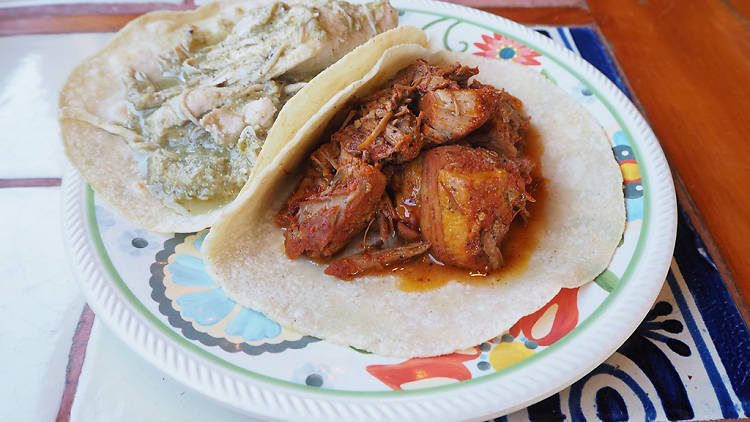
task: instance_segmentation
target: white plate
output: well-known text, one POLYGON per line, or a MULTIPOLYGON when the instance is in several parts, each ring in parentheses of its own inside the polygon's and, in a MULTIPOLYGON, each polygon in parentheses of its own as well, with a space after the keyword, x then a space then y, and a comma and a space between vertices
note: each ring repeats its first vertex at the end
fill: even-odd
POLYGON ((491 341, 449 356, 408 360, 389 358, 338 346, 283 328, 258 313, 235 304, 204 274, 199 249, 203 234, 161 235, 144 231, 120 217, 71 170, 64 179, 64 225, 72 259, 88 302, 102 321, 140 355, 167 374, 211 398, 248 414, 274 419, 339 420, 444 420, 489 418, 524 407, 566 387, 609 357, 629 336, 648 311, 663 282, 673 250, 676 228, 676 206, 671 174, 656 138, 636 109, 618 89, 588 63, 534 31, 510 21, 469 8, 421 0, 392 2, 401 12, 401 23, 425 28, 435 46, 518 61, 538 70, 573 96, 598 120, 609 136, 626 180, 627 228, 610 267, 592 284, 562 292, 550 304, 491 341))

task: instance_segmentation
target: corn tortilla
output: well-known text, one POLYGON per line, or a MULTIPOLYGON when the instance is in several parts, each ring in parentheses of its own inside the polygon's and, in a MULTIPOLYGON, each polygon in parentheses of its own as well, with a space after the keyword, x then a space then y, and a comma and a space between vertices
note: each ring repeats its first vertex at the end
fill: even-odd
POLYGON ((607 267, 624 230, 625 213, 621 174, 613 156, 607 136, 594 118, 564 92, 539 74, 516 63, 486 59, 466 54, 442 52, 431 54, 417 45, 400 45, 387 50, 374 71, 343 91, 315 116, 307 126, 281 150, 274 160, 238 198, 207 236, 202 249, 209 271, 229 296, 242 304, 262 312, 282 324, 335 343, 352 346, 383 355, 406 357, 438 355, 473 346, 500 334, 522 317, 535 311, 552 299, 562 287, 573 288, 589 282, 607 267), (530 116, 544 149, 540 165, 548 193, 545 228, 524 270, 486 284, 467 284, 451 282, 432 291, 407 292, 397 289, 398 279, 392 275, 363 276, 349 282, 323 274, 324 267, 303 257, 290 261, 283 252, 283 233, 272 218, 296 186, 298 165, 320 141, 320 126, 351 99, 366 95, 416 58, 424 58, 435 64, 459 63, 480 68, 478 80, 506 90, 523 101, 523 112, 530 116))

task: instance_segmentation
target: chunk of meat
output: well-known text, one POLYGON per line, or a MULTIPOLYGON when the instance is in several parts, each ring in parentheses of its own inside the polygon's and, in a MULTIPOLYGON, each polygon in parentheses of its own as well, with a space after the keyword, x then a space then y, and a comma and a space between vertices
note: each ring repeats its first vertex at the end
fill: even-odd
POLYGON ((422 133, 431 143, 442 144, 463 138, 483 125, 495 114, 498 100, 497 90, 483 87, 479 89, 442 89, 431 91, 425 94, 420 103, 420 109, 424 114, 424 123, 422 127, 422 133))
POLYGON ((337 144, 331 143, 326 143, 312 153, 305 174, 298 187, 275 217, 277 224, 283 227, 289 227, 299 211, 300 205, 306 198, 321 194, 333 184, 337 169, 340 165, 339 161, 340 151, 337 144))
POLYGON ((372 112, 358 119, 333 135, 332 139, 352 154, 359 155, 368 162, 375 163, 386 161, 398 163, 409 161, 418 155, 422 146, 422 139, 419 129, 421 119, 413 114, 406 107, 402 107, 394 113, 388 108, 372 112))
POLYGON ((249 125, 266 129, 270 129, 276 116, 277 108, 271 99, 267 97, 262 97, 262 98, 248 102, 242 109, 243 119, 246 125, 249 125))
POLYGON ((419 222, 422 238, 432 244, 431 254, 442 262, 471 270, 484 272, 501 267, 503 263, 500 247, 502 240, 515 216, 525 209, 526 202, 534 199, 526 192, 524 179, 516 166, 507 166, 497 153, 481 148, 474 148, 463 145, 438 146, 424 154, 420 200, 421 204, 419 222))
POLYGON ((211 134, 216 143, 229 147, 234 147, 242 131, 246 126, 243 116, 232 110, 232 107, 222 107, 209 112, 200 120, 200 124, 205 130, 211 134))
POLYGON ((257 84, 252 85, 241 85, 229 87, 216 87, 212 86, 193 89, 186 92, 183 101, 186 109, 195 119, 199 118, 210 111, 218 108, 238 99, 262 90, 264 86, 257 84))
POLYGON ((401 71, 382 89, 362 100, 357 117, 331 137, 351 154, 360 156, 370 163, 405 163, 415 158, 424 146, 423 135, 427 135, 433 143, 441 143, 465 136, 486 122, 494 108, 496 89, 484 86, 471 90, 467 89, 468 79, 478 72, 476 68, 471 68, 457 64, 445 67, 431 65, 422 60, 417 60, 414 64, 401 71), (423 116, 430 118, 430 126, 425 129, 423 125, 423 116))
POLYGON ((462 87, 466 87, 468 84, 468 80, 479 73, 478 67, 470 67, 462 65, 459 63, 455 63, 452 65, 450 65, 442 69, 442 72, 445 77, 455 81, 462 87))
MULTIPOLYGON (((393 182, 395 209, 401 223, 413 231, 417 231, 419 226, 420 192, 421 188, 422 166, 422 154, 418 158, 410 162, 399 174, 398 181, 393 182)), ((401 230, 409 236, 412 234, 402 228, 401 230)))
POLYGON ((472 68, 458 64, 442 67, 431 65, 422 60, 417 60, 414 64, 398 74, 397 79, 401 77, 400 83, 409 84, 422 93, 433 91, 439 89, 458 89, 467 87, 468 79, 477 74, 478 68, 472 68))
POLYGON ((382 270, 388 267, 403 263, 428 251, 431 245, 428 242, 419 241, 395 248, 375 251, 367 251, 338 259, 333 262, 326 268, 325 273, 343 279, 350 279, 368 272, 382 270))
POLYGON ((396 231, 400 239, 407 241, 414 241, 420 239, 421 237, 420 233, 416 230, 399 220, 396 225, 396 231))
POLYGON ((388 195, 383 194, 374 215, 374 223, 377 233, 375 245, 380 248, 393 238, 395 228, 394 223, 399 218, 388 195))
POLYGON ((355 234, 364 229, 372 217, 385 190, 386 178, 377 168, 342 151, 335 157, 338 148, 330 143, 324 145, 312 155, 310 166, 305 177, 296 191, 276 217, 276 221, 285 228, 285 250, 288 257, 293 259, 303 254, 315 258, 331 256, 343 248, 355 234))
MULTIPOLYGON (((520 156, 519 144, 524 138, 525 132, 529 125, 529 119, 521 114, 523 104, 521 100, 509 94, 503 90, 497 96, 497 107, 491 118, 483 127, 471 134, 467 141, 473 145, 481 146, 494 151, 504 157, 512 158, 520 156)), ((474 82, 473 87, 482 87, 480 83, 474 82)))
POLYGON ((332 136, 332 141, 340 143, 343 149, 372 163, 386 161, 399 163, 409 161, 418 155, 422 146, 422 139, 419 128, 421 124, 421 117, 414 115, 407 105, 413 101, 413 89, 408 86, 398 84, 373 94, 364 100, 359 111, 359 116, 346 125, 332 136))

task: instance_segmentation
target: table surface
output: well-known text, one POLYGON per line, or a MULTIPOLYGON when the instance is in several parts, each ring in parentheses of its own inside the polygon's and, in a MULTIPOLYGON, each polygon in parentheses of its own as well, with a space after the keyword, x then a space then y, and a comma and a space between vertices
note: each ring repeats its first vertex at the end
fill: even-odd
MULTIPOLYGON (((745 321, 750 321, 750 257, 746 239, 750 238, 750 224, 746 215, 750 207, 750 191, 743 183, 750 173, 747 157, 750 153, 750 125, 743 115, 750 107, 750 3, 739 0, 698 0, 687 2, 660 0, 512 0, 508 1, 464 0, 461 3, 504 16, 522 23, 567 26, 584 26, 592 28, 606 41, 627 86, 657 135, 673 170, 679 199, 714 260, 745 321)), ((110 32, 118 29, 132 18, 155 7, 150 3, 72 4, 62 5, 0 0, 0 35, 83 32, 110 32)), ((0 174, 0 189, 59 185, 59 174, 26 174, 21 172, 0 174)), ((87 339, 94 316, 87 309, 81 318, 76 336, 87 339)), ((73 310, 83 303, 72 295, 63 311, 66 321, 80 319, 73 310)), ((159 3, 158 8, 182 9, 194 7, 193 0, 159 3)), ((106 340, 106 333, 98 349, 118 347, 117 340, 106 340)), ((2 195, 3 201, 16 201, 15 189, 7 189, 2 195)), ((64 332, 60 338, 74 333, 58 321, 64 332)), ((69 381, 76 381, 79 374, 68 372, 69 381)), ((83 391, 85 395, 96 397, 96 391, 83 391)), ((73 397, 63 396, 63 409, 67 400, 72 402, 73 397)), ((73 350, 69 356, 83 356, 73 350)), ((57 417, 67 419, 63 410, 57 417)))

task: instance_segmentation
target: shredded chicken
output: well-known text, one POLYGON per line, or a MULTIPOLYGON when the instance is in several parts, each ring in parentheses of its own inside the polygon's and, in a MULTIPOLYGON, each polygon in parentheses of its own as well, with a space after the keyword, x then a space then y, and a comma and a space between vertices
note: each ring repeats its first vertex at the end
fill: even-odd
POLYGON ((179 24, 180 19, 167 25, 172 18, 164 16, 168 36, 154 44, 166 47, 157 52, 141 46, 136 50, 130 49, 119 73, 127 102, 120 117, 112 121, 102 120, 98 127, 124 138, 132 148, 148 153, 145 180, 149 190, 166 204, 183 203, 177 210, 182 213, 194 200, 209 201, 217 206, 234 198, 247 180, 278 112, 295 93, 318 73, 373 36, 397 25, 398 15, 386 0, 375 0, 368 3, 356 4, 335 0, 313 0, 291 4, 280 1, 229 5, 201 10, 192 25, 179 24))
POLYGON ((523 142, 528 119, 521 114, 522 102, 504 91, 470 80, 478 71, 458 64, 441 68, 419 60, 402 70, 382 89, 363 99, 350 111, 341 127, 311 155, 306 174, 297 189, 276 217, 277 223, 285 229, 285 250, 290 259, 304 254, 313 258, 334 256, 348 245, 360 248, 361 252, 335 259, 326 270, 327 274, 347 279, 402 263, 429 252, 437 261, 475 271, 489 271, 503 266, 501 243, 516 215, 526 213, 526 203, 533 200, 526 188, 531 182, 532 161, 523 154, 523 142))
POLYGON ((500 244, 515 216, 524 209, 527 200, 533 200, 526 191, 524 179, 516 166, 504 165, 509 160, 504 160, 496 153, 490 150, 462 145, 450 145, 431 149, 425 153, 422 174, 419 226, 423 238, 432 244, 431 254, 442 262, 461 267, 484 272, 501 267, 503 262, 500 250, 500 244))
POLYGON ((351 153, 359 156, 371 163, 388 162, 406 162, 413 159, 418 155, 422 145, 422 139, 419 129, 421 122, 421 117, 413 113, 409 106, 413 99, 413 89, 404 85, 397 85, 389 89, 383 90, 371 96, 363 102, 358 114, 350 123, 332 136, 332 140, 351 153))
POLYGON ((363 161, 356 159, 342 149, 336 158, 333 154, 337 148, 332 144, 326 144, 313 154, 312 163, 305 178, 297 191, 288 202, 286 208, 277 215, 277 221, 286 227, 285 238, 285 249, 288 256, 293 259, 304 253, 311 257, 325 257, 333 255, 344 247, 354 235, 364 229, 376 209, 385 190, 386 178, 379 170, 363 161))
POLYGON ((415 242, 407 245, 388 249, 380 250, 373 252, 368 251, 338 259, 334 261, 326 268, 325 273, 343 279, 350 279, 354 277, 371 271, 384 269, 391 266, 399 264, 424 253, 430 248, 429 242, 415 242))
POLYGON ((497 109, 497 92, 489 89, 440 89, 426 93, 421 101, 420 109, 424 114, 424 124, 422 128, 422 134, 435 144, 441 144, 465 137, 486 123, 495 113, 497 109))
MULTIPOLYGON (((525 132, 529 124, 529 119, 521 114, 522 101, 502 90, 497 96, 497 108, 487 123, 480 129, 472 133, 467 141, 475 145, 490 149, 505 157, 517 158, 521 155, 518 146, 523 141, 525 132)), ((482 89, 486 86, 475 81, 471 86, 482 89)))

